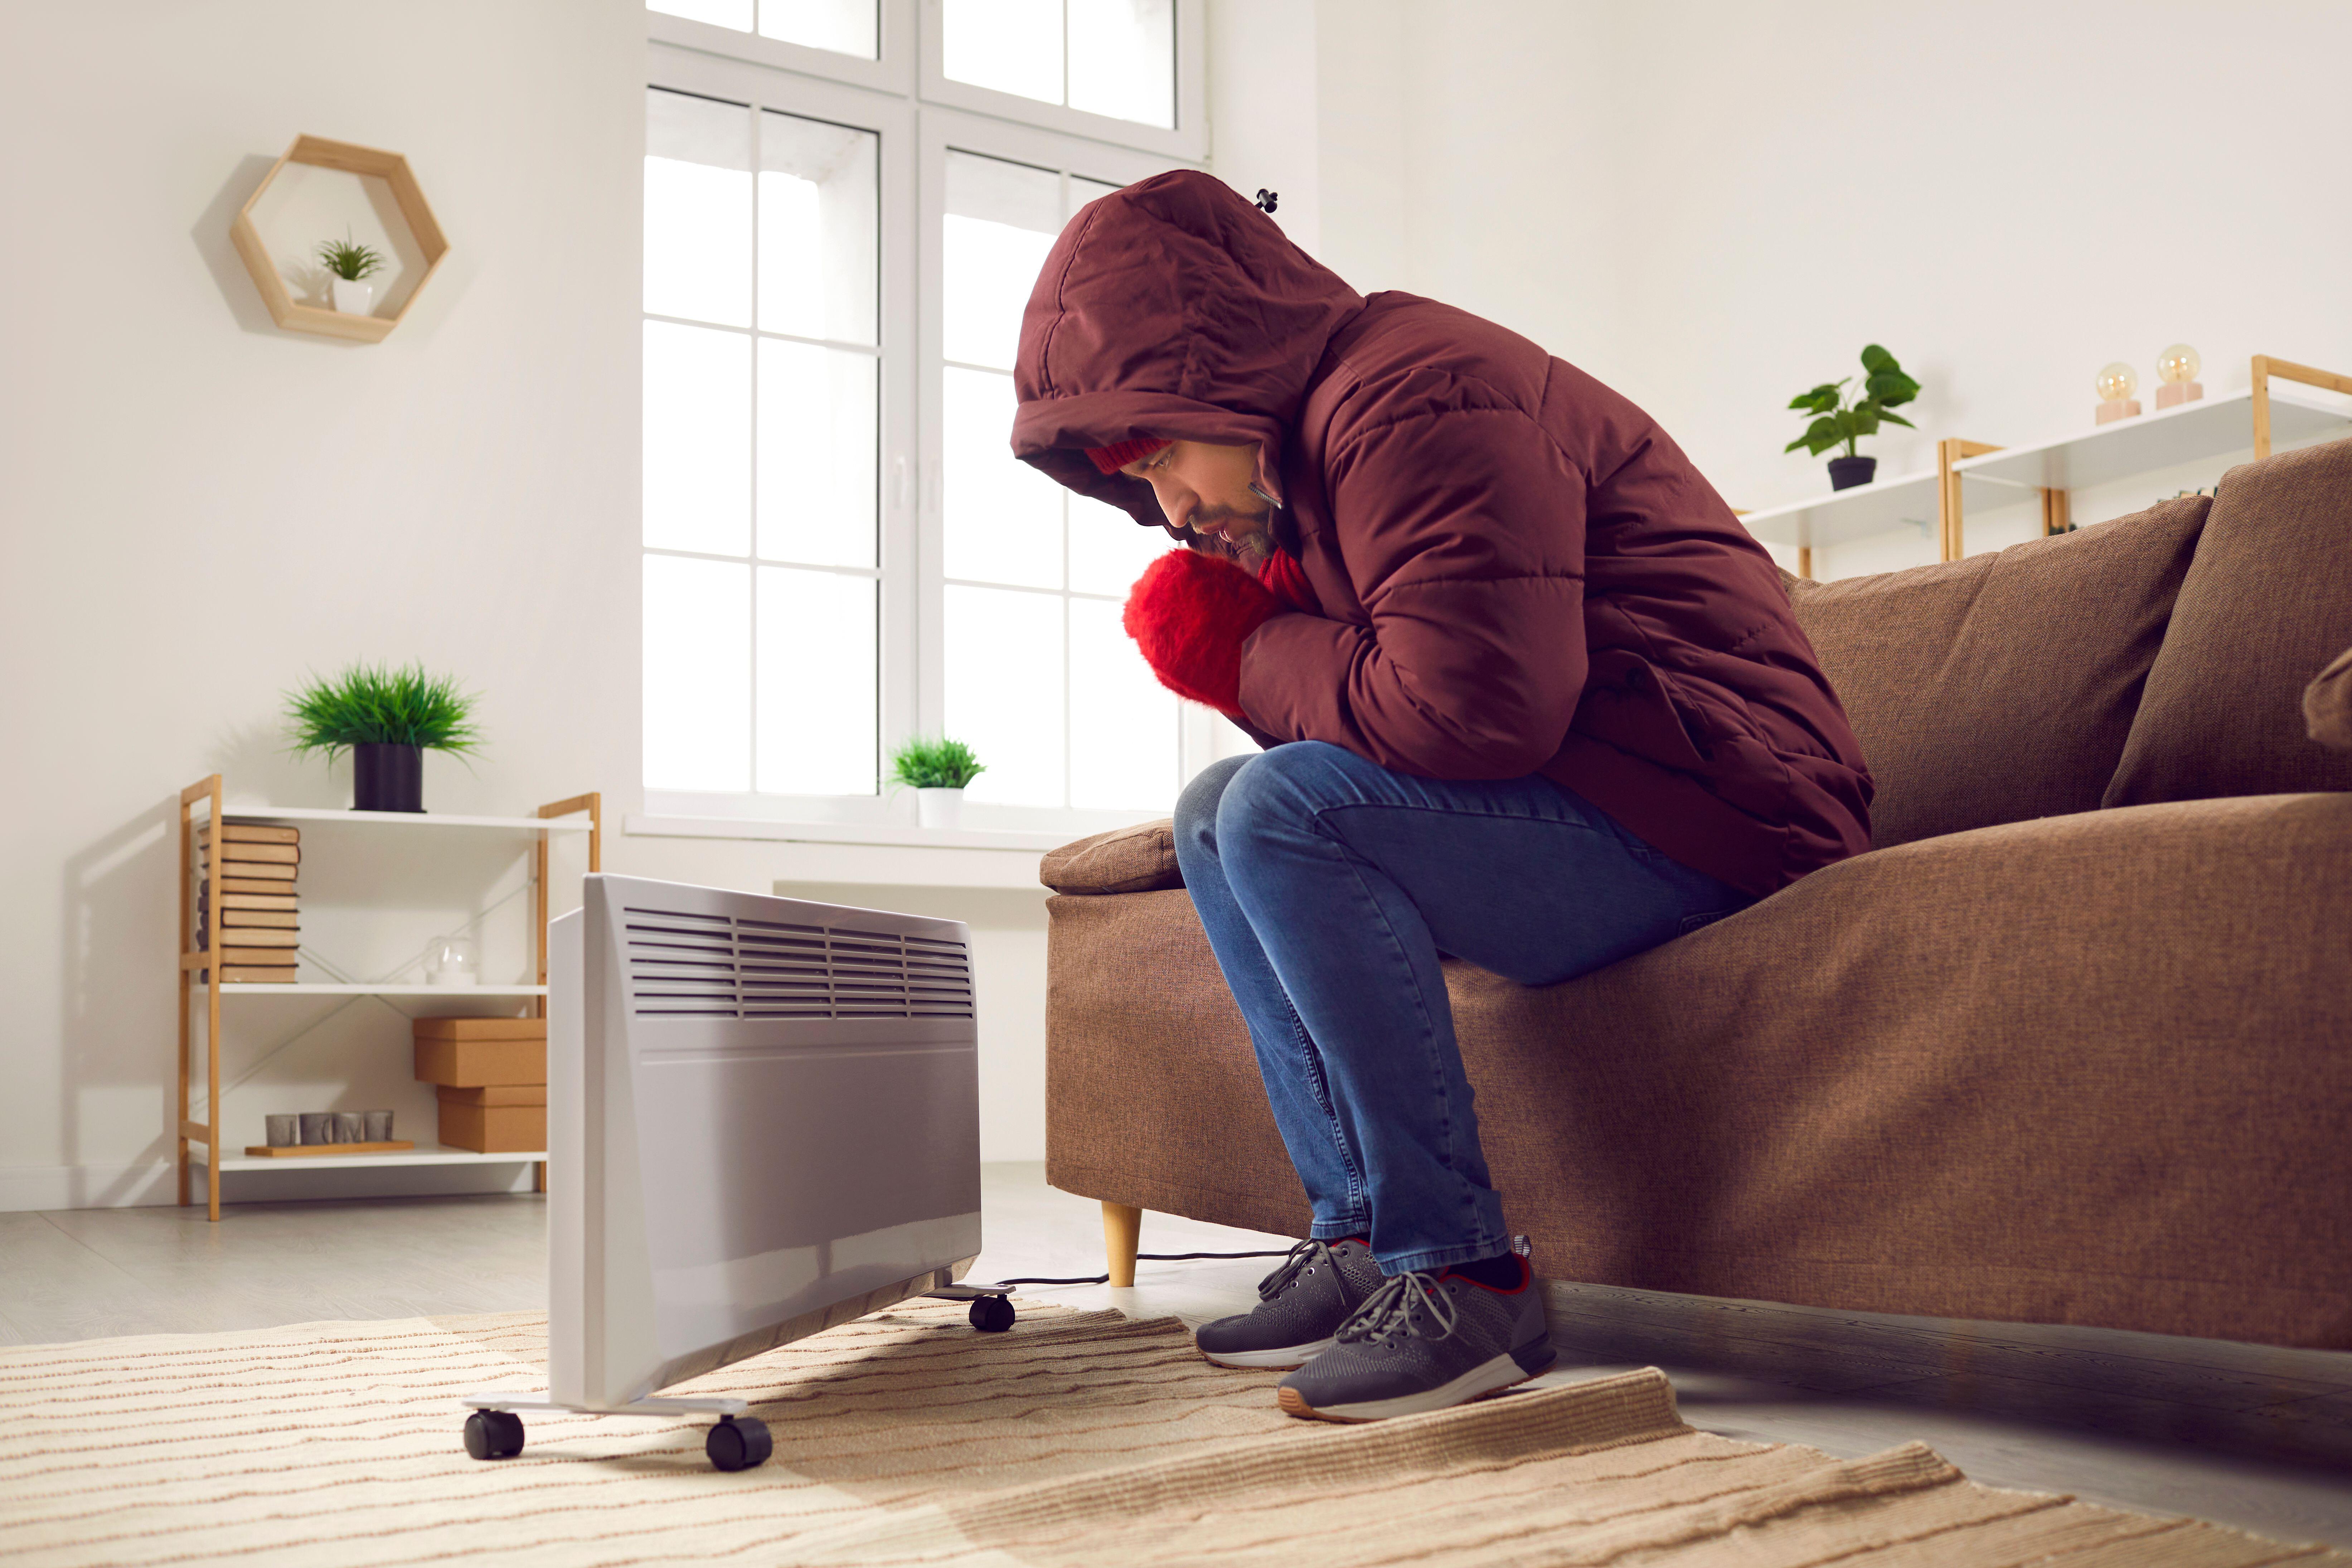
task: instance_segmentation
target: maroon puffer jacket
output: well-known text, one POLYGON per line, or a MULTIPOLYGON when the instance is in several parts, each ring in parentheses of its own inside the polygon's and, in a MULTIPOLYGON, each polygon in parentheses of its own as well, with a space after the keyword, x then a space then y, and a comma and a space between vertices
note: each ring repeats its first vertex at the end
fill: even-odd
POLYGON ((1325 740, 1402 773, 1492 780, 1539 773, 1572 789, 1674 859, 1759 896, 1867 847, 1871 779, 1846 717, 1793 616, 1774 565, 1675 443, 1633 404, 1522 337, 1467 313, 1399 291, 1362 298, 1291 244, 1272 221, 1210 175, 1178 171, 1089 204, 1056 241, 1027 306, 1019 346, 1013 451, 1063 483, 1156 525, 1164 521, 1145 481, 1097 471, 1084 450, 1139 437, 1261 443, 1259 483, 1284 503, 1276 518, 1321 602, 1324 616, 1278 615, 1253 634, 1242 652, 1242 706, 1255 725, 1278 740, 1325 740))

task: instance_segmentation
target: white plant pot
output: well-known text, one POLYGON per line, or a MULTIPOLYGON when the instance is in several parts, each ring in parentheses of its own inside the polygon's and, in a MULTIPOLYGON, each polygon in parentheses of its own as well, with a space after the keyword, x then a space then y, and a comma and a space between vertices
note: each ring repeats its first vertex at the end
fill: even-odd
POLYGON ((363 315, 371 314, 376 285, 365 279, 353 280, 339 278, 332 279, 331 290, 334 310, 339 312, 363 315))
POLYGON ((961 827, 961 808, 964 793, 962 788, 917 788, 919 823, 922 827, 954 830, 961 827))

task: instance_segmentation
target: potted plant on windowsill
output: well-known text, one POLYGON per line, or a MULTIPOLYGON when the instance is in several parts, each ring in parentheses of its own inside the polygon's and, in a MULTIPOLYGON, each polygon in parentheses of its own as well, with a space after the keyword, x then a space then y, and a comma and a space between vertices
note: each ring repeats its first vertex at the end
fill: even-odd
POLYGON ((915 737, 898 749, 892 757, 894 782, 916 791, 919 826, 928 828, 955 829, 961 827, 961 808, 964 788, 984 769, 968 744, 952 739, 915 737))
POLYGON ((1804 447, 1812 457, 1843 444, 1846 454, 1828 463, 1832 488, 1838 490, 1872 482, 1877 458, 1857 455, 1857 439, 1876 434, 1881 422, 1914 428, 1909 421, 1887 410, 1916 398, 1922 388, 1881 345, 1870 344, 1859 355, 1866 374, 1860 398, 1848 404, 1846 391, 1853 377, 1818 385, 1792 399, 1789 407, 1815 415, 1803 435, 1787 444, 1784 452, 1804 447))
POLYGON ((398 668, 353 664, 331 679, 312 678, 301 689, 287 695, 294 753, 352 752, 354 773, 353 810, 421 813, 421 760, 423 749, 435 749, 460 754, 475 752, 480 740, 471 718, 476 697, 460 691, 453 677, 427 675, 420 664, 398 668))
POLYGON ((370 247, 352 241, 348 233, 345 242, 323 241, 316 247, 316 256, 331 275, 333 309, 338 312, 362 315, 371 314, 375 286, 364 280, 382 269, 385 262, 383 255, 370 247))

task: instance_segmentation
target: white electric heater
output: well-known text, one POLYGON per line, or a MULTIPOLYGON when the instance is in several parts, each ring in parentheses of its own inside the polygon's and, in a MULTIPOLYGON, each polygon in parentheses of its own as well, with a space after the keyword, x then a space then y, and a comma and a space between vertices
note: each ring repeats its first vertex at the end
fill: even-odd
POLYGON ((954 1286, 981 1250, 975 1010, 968 929, 960 922, 602 874, 586 877, 583 908, 551 922, 549 955, 550 1396, 542 1401, 490 1394, 467 1397, 467 1448, 481 1459, 520 1452, 522 1409, 656 1415, 717 1414, 707 1450, 721 1469, 747 1468, 768 1457, 769 1436, 739 1399, 656 1399, 654 1391, 921 1293, 971 1299, 974 1326, 1000 1330, 1013 1320, 1002 1290, 954 1286))

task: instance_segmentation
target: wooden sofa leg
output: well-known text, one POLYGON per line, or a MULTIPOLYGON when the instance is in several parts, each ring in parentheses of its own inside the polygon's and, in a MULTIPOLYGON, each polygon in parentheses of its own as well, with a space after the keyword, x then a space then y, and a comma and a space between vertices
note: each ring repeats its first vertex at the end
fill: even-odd
POLYGON ((1101 1204, 1109 1286, 1126 1288, 1133 1287, 1142 1211, 1139 1208, 1105 1200, 1101 1204))

